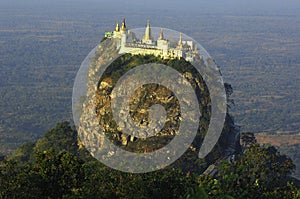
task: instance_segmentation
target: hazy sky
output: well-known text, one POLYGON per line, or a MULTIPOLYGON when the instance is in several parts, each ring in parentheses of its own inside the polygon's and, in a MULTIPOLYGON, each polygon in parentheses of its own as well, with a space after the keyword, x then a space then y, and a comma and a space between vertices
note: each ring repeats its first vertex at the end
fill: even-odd
POLYGON ((174 11, 178 12, 178 15, 184 14, 189 12, 198 13, 196 12, 202 13, 241 14, 277 15, 294 15, 299 13, 300 8, 300 4, 299 0, 214 0, 210 1, 204 0, 191 0, 187 1, 179 0, 148 0, 150 1, 142 0, 98 0, 54 0, 50 1, 46 0, 26 0, 22 1, 18 0, 0 0, 1 9, 0 10, 16 6, 25 8, 29 7, 33 8, 34 7, 42 9, 46 9, 52 6, 70 9, 97 9, 102 12, 112 12, 120 11, 123 7, 127 12, 130 11, 134 12, 141 11, 159 10, 166 11, 174 11))

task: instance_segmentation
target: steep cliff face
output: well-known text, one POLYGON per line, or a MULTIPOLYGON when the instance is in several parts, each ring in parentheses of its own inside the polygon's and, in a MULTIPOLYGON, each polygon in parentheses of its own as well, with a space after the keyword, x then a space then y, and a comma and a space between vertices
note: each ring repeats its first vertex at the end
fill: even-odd
MULTIPOLYGON (((125 119, 121 124, 117 125, 112 113, 111 100, 112 91, 118 81, 125 73, 139 65, 151 63, 157 63, 166 65, 173 68, 183 75, 193 88, 198 100, 200 113, 198 133, 193 143, 184 155, 172 165, 182 167, 188 170, 202 170, 219 159, 227 158, 238 152, 239 148, 239 130, 235 125, 231 116, 227 114, 222 134, 217 144, 209 155, 203 160, 198 160, 198 152, 209 125, 211 112, 211 101, 208 89, 204 81, 199 73, 194 68, 191 64, 183 59, 178 60, 176 59, 168 60, 150 55, 137 55, 125 54, 113 61, 100 77, 95 71, 102 63, 112 58, 105 53, 101 52, 102 49, 100 45, 92 62, 89 72, 89 81, 87 94, 93 97, 85 101, 83 113, 80 119, 81 124, 86 125, 83 129, 90 129, 90 126, 99 125, 106 135, 113 143, 126 150, 141 153, 154 151, 162 147, 167 144, 177 135, 181 120, 180 105, 176 95, 170 90, 162 85, 154 84, 141 85, 131 96, 129 101, 129 112, 131 117, 137 126, 145 126, 149 124, 150 107, 155 104, 159 104, 164 107, 167 116, 162 130, 151 137, 145 138, 138 138, 128 134, 130 133, 122 131, 122 127, 128 125, 125 119), (95 113, 97 118, 91 121, 90 116, 95 113), (94 86, 97 85, 96 92, 94 86), (96 110, 92 109, 96 106, 96 110)), ((91 145, 100 145, 96 150, 101 150, 101 140, 94 144, 91 138, 91 145)), ((214 63, 213 59, 209 61, 214 63)))
MULTIPOLYGON (((167 114, 165 125, 162 131, 158 132, 156 136, 172 136, 176 135, 177 130, 180 123, 180 118, 179 105, 178 101, 172 92, 166 88, 160 85, 154 84, 150 85, 146 85, 142 86, 135 92, 130 100, 130 107, 129 111, 132 118, 136 125, 143 127, 149 124, 149 111, 151 106, 155 104, 159 104, 163 106, 166 110, 167 114)), ((107 135, 113 139, 116 143, 120 142, 124 147, 131 144, 128 142, 133 142, 142 141, 142 139, 138 139, 132 136, 126 134, 126 132, 122 132, 121 128, 127 125, 127 121, 124 119, 119 127, 114 120, 111 110, 111 105, 110 96, 108 92, 107 93, 109 87, 110 89, 113 85, 108 84, 111 80, 107 78, 101 82, 101 83, 97 93, 97 111, 100 125, 105 132, 107 132, 107 135)), ((145 145, 145 150, 149 150, 149 146, 145 145)), ((159 145, 163 143, 157 143, 159 145)))

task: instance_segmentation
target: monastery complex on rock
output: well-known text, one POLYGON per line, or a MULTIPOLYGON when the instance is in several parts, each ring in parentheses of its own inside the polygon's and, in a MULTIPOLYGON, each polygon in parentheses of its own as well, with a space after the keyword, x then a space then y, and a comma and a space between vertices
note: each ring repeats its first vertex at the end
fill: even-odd
POLYGON ((171 42, 164 37, 164 34, 161 28, 159 36, 156 41, 152 36, 151 33, 150 21, 148 20, 147 24, 143 38, 139 40, 136 36, 135 33, 126 28, 125 18, 123 20, 121 26, 117 23, 114 31, 109 32, 105 32, 105 38, 112 38, 117 39, 117 46, 120 54, 124 53, 139 54, 143 55, 150 54, 161 57, 164 59, 178 59, 183 58, 187 61, 193 61, 196 59, 200 59, 197 48, 193 41, 182 41, 182 33, 178 34, 179 38, 177 45, 171 44, 171 42))

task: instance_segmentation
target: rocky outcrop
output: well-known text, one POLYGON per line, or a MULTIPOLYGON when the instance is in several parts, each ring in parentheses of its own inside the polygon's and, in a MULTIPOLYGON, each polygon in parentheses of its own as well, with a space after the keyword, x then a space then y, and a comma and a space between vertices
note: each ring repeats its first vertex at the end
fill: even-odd
POLYGON ((101 67, 106 64, 112 61, 113 57, 118 56, 118 52, 116 46, 115 40, 106 40, 104 43, 103 41, 101 46, 100 44, 96 51, 95 55, 91 61, 90 64, 87 76, 87 88, 86 93, 85 100, 83 104, 78 126, 78 133, 79 137, 86 147, 91 153, 93 155, 102 148, 103 144, 103 136, 99 132, 99 123, 95 108, 95 104, 97 103, 96 95, 96 91, 99 79, 99 73, 101 73, 101 67))
MULTIPOLYGON (((152 137, 146 139, 142 138, 138 138, 121 131, 123 127, 127 125, 126 119, 121 124, 117 125, 112 113, 111 106, 112 91, 116 83, 122 74, 134 67, 135 64, 146 64, 149 57, 126 55, 115 60, 119 56, 113 39, 107 39, 97 50, 94 58, 91 62, 91 65, 88 74, 88 78, 86 99, 83 105, 83 110, 80 118, 79 133, 79 137, 84 140, 86 147, 92 154, 100 151, 103 144, 103 135, 99 135, 99 130, 105 131, 105 136, 109 138, 113 143, 130 151, 149 152, 157 149, 169 143, 177 133, 181 121, 180 106, 178 100, 173 92, 163 86, 156 84, 152 84, 144 85, 137 89, 130 99, 130 105, 129 114, 137 126, 147 126, 149 123, 149 111, 151 106, 155 104, 160 104, 166 111, 167 115, 163 129, 152 137), (102 69, 107 63, 113 66, 113 69, 103 71, 102 69)), ((194 142, 190 149, 190 151, 196 154, 207 130, 210 118, 210 101, 209 92, 201 76, 193 71, 193 66, 186 61, 180 60, 174 60, 170 61, 152 57, 150 62, 156 61, 160 63, 173 66, 184 75, 184 76, 193 87, 198 99, 201 113, 198 136, 197 135, 198 142, 194 142)), ((239 149, 239 128, 234 123, 231 117, 227 115, 224 128, 218 146, 212 153, 219 154, 219 158, 231 158, 236 154, 239 149)), ((206 62, 215 64, 213 60, 210 59, 206 62)), ((218 155, 214 155, 210 160, 215 160, 218 155)))

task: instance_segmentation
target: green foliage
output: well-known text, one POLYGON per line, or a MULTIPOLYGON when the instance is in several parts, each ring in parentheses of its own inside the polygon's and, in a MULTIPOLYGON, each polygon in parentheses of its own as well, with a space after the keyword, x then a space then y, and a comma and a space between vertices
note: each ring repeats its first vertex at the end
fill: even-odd
POLYGON ((32 152, 34 148, 35 144, 36 143, 27 143, 23 145, 18 148, 14 153, 12 157, 15 160, 22 162, 26 162, 31 160, 32 158, 32 152))
POLYGON ((89 164, 84 165, 88 175, 86 175, 88 178, 84 183, 82 194, 83 194, 89 198, 93 198, 98 195, 101 195, 101 198, 179 198, 181 194, 185 192, 188 188, 194 184, 194 177, 188 177, 182 172, 178 170, 172 169, 164 170, 156 172, 143 174, 138 174, 124 173, 107 168, 102 166, 98 163, 94 162, 87 163, 89 164))
POLYGON ((260 146, 255 144, 246 150, 244 154, 241 154, 237 161, 230 163, 226 161, 222 162, 218 167, 219 171, 216 180, 210 176, 200 176, 198 180, 200 186, 203 186, 210 196, 214 198, 221 198, 221 195, 228 194, 236 198, 297 198, 299 195, 299 190, 293 183, 289 182, 291 174, 295 167, 291 159, 279 153, 277 149, 272 146, 260 146))
POLYGON ((64 150, 74 153, 77 151, 77 133, 76 129, 71 127, 69 123, 70 122, 64 122, 56 124, 56 127, 45 133, 45 135, 40 139, 36 142, 34 149, 35 151, 40 152, 47 150, 51 148, 55 150, 56 153, 61 151, 64 150))
POLYGON ((55 154, 53 149, 42 153, 37 153, 35 158, 36 160, 34 164, 19 165, 13 160, 2 163, 1 168, 1 181, 0 198, 62 198, 62 197, 76 194, 81 184, 83 173, 81 169, 82 162, 72 154, 67 152, 62 152, 59 154, 55 154))
MULTIPOLYGON (((78 148, 78 143, 73 130, 67 122, 57 124, 55 128, 48 131, 42 139, 38 141, 32 149, 31 154, 27 153, 27 157, 34 157, 28 161, 18 158, 21 156, 13 156, 15 157, 0 163, 0 181, 1 185, 0 192, 0 198, 150 198, 154 197, 161 198, 179 198, 187 189, 195 184, 195 177, 186 175, 185 173, 177 169, 167 169, 155 172, 143 174, 137 174, 125 173, 108 168, 92 158, 84 156, 85 151, 78 148)), ((21 147, 17 154, 22 154, 28 151, 26 147, 21 147), (26 148, 26 151, 21 150, 26 148)))
POLYGON ((244 147, 248 147, 252 146, 257 143, 256 139, 253 133, 249 132, 245 132, 241 134, 241 138, 242 144, 244 147))
POLYGON ((195 184, 195 178, 186 176, 183 172, 173 169, 144 174, 138 174, 124 173, 116 171, 102 165, 98 161, 93 161, 84 163, 75 156, 70 153, 66 152, 55 154, 53 149, 42 153, 37 153, 34 165, 16 165, 16 162, 10 161, 3 163, 1 170, 1 185, 0 194, 1 198, 92 198, 150 198, 154 197, 161 198, 179 198, 187 189, 195 184), (34 190, 34 195, 31 191, 34 190))
POLYGON ((18 198, 48 198, 129 198, 181 198, 226 199, 241 198, 274 199, 288 198, 295 199, 300 197, 300 189, 295 186, 290 176, 295 166, 289 158, 279 153, 276 148, 269 146, 252 145, 235 161, 231 163, 224 161, 217 166, 218 172, 216 177, 208 176, 198 176, 192 173, 186 173, 176 168, 168 168, 150 173, 139 174, 125 173, 108 168, 92 158, 86 155, 84 149, 79 149, 75 131, 67 122, 57 124, 55 128, 47 132, 42 140, 37 142, 38 146, 26 145, 20 148, 15 156, 7 160, 0 162, 0 198, 7 198, 11 199, 18 198), (28 160, 19 157, 34 157, 28 160), (65 149, 61 145, 65 143, 65 149))
MULTIPOLYGON (((196 187, 196 190, 190 188, 189 190, 188 188, 187 196, 184 198, 189 199, 208 199, 208 195, 207 194, 202 187, 196 187)), ((182 196, 181 198, 183 198, 182 196)))
POLYGON ((42 183, 38 185, 42 191, 43 195, 47 196, 51 198, 62 198, 62 196, 66 196, 76 194, 82 182, 83 173, 81 168, 83 163, 77 157, 72 154, 68 152, 62 152, 58 154, 55 154, 53 149, 42 153, 36 153, 36 160, 34 165, 32 169, 35 174, 41 177, 42 183))

